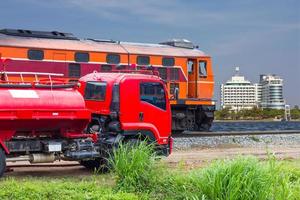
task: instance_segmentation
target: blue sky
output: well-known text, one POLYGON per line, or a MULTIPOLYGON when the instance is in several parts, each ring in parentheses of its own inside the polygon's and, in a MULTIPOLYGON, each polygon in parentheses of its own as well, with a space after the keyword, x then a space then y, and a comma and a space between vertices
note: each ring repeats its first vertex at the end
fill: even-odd
POLYGON ((210 0, 204 1, 198 0, 64 0, 2 0, 0 10, 0 28, 20 28, 38 30, 56 30, 64 32, 71 32, 82 38, 100 38, 120 40, 125 41, 157 43, 172 38, 186 38, 199 45, 200 49, 211 55, 213 60, 216 84, 215 99, 219 101, 219 85, 231 77, 234 73, 234 67, 239 65, 241 73, 253 82, 258 82, 259 74, 266 73, 279 74, 284 80, 284 95, 289 105, 300 105, 300 0, 210 0))

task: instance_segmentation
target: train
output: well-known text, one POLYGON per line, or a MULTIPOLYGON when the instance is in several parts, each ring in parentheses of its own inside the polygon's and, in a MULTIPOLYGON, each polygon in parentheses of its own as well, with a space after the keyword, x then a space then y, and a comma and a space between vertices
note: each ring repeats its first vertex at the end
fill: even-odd
POLYGON ((25 72, 27 73, 6 72, 1 73, 0 88, 0 178, 6 170, 6 162, 28 161, 32 163, 49 163, 59 160, 77 161, 88 169, 95 169, 102 173, 109 170, 109 160, 114 150, 122 144, 133 146, 143 142, 151 144, 158 155, 167 156, 171 153, 173 141, 171 134, 171 110, 165 83, 157 76, 152 74, 128 73, 91 73, 80 78, 78 83, 65 82, 59 74, 25 72), (17 76, 20 80, 14 80, 17 76))
POLYGON ((165 82, 170 100, 172 115, 172 131, 175 133, 180 133, 184 131, 208 131, 212 124, 214 118, 215 102, 213 99, 214 89, 214 78, 211 57, 202 51, 190 41, 183 39, 176 39, 154 44, 125 42, 112 40, 94 39, 80 39, 69 33, 54 31, 38 31, 18 29, 2 29, 0 32, 0 57, 7 60, 0 71, 15 72, 13 71, 24 72, 57 73, 63 74, 65 79, 71 82, 76 82, 81 77, 94 71, 103 72, 107 72, 133 70, 146 70, 157 72, 165 82))

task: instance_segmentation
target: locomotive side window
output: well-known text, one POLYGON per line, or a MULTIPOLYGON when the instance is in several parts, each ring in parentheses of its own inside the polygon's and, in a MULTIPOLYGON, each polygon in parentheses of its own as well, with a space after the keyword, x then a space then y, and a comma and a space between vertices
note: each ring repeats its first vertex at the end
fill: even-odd
POLYGON ((105 101, 106 87, 107 83, 103 82, 87 82, 85 90, 84 98, 87 100, 105 101))
POLYGON ((194 66, 194 62, 190 60, 189 60, 187 64, 188 68, 188 72, 189 74, 193 73, 193 72, 194 68, 193 70, 194 66))
POLYGON ((148 56, 137 56, 137 64, 140 65, 149 65, 150 63, 150 57, 148 56))
POLYGON ((157 68, 157 69, 159 73, 159 75, 163 80, 167 80, 167 68, 161 67, 157 68))
POLYGON ((100 71, 103 72, 107 72, 112 71, 112 66, 110 65, 101 65, 100 71))
POLYGON ((177 81, 179 80, 179 69, 177 68, 173 68, 171 69, 170 70, 170 80, 177 81))
POLYGON ((175 64, 175 59, 171 57, 163 57, 162 61, 162 65, 165 66, 174 66, 175 64))
POLYGON ((199 61, 199 76, 202 77, 206 77, 207 75, 207 66, 205 65, 207 65, 206 61, 199 61))
POLYGON ((140 83, 140 100, 151 104, 161 109, 166 110, 166 101, 164 89, 163 85, 161 83, 147 82, 143 82, 145 83, 140 83))
POLYGON ((76 52, 75 55, 75 61, 78 62, 89 62, 89 53, 81 52, 76 52))
POLYGON ((29 51, 28 49, 27 55, 28 53, 27 57, 28 55, 28 59, 33 60, 43 60, 44 58, 44 52, 41 50, 36 50, 30 49, 29 51))
POLYGON ((106 62, 110 64, 119 64, 120 62, 120 55, 116 54, 107 54, 106 58, 106 62))
POLYGON ((81 69, 80 64, 75 63, 71 63, 70 62, 68 71, 69 77, 78 78, 81 76, 81 69))

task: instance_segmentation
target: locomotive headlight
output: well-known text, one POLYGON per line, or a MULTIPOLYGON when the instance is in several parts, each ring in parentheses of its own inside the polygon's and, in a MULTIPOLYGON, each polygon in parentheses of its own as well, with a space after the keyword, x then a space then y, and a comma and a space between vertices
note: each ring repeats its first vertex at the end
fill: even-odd
POLYGON ((79 88, 81 87, 81 83, 78 82, 77 85, 78 89, 79 88))

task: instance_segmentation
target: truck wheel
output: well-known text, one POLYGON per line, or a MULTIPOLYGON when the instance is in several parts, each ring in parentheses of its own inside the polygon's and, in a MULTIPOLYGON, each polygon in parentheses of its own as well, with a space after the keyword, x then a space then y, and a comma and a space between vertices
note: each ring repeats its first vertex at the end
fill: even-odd
POLYGON ((96 170, 96 171, 101 173, 105 173, 109 171, 108 162, 106 158, 98 158, 94 160, 79 161, 81 162, 79 163, 88 169, 91 170, 96 170))
POLYGON ((2 177, 6 169, 6 157, 5 153, 0 146, 0 177, 2 177))

